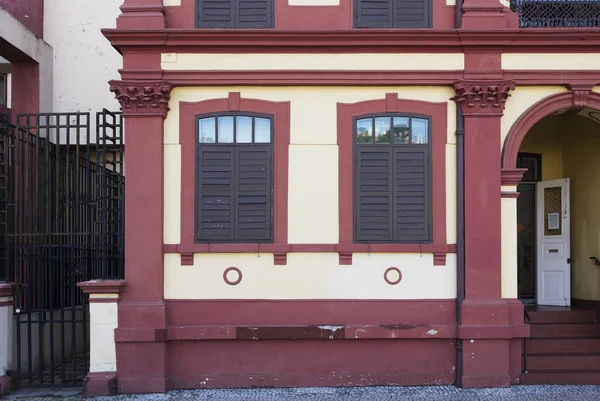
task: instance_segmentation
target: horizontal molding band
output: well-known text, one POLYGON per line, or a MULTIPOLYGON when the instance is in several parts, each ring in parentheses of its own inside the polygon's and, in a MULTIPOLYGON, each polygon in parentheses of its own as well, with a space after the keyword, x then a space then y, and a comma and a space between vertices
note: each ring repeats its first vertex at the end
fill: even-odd
MULTIPOLYGON (((442 85, 450 85, 459 80, 466 79, 472 72, 461 70, 407 70, 403 71, 328 70, 256 70, 249 71, 239 70, 215 71, 189 70, 137 70, 123 69, 119 71, 124 80, 152 80, 165 81, 175 86, 231 86, 250 85, 273 86, 284 85, 307 86, 380 86, 411 85, 431 86, 442 85)), ((511 80, 517 84, 517 92, 519 85, 548 85, 589 84, 593 86, 599 82, 600 68, 596 70, 492 70, 478 75, 478 79, 511 80)))
POLYGON ((600 31, 593 29, 561 28, 541 28, 537 29, 467 30, 449 30, 415 29, 407 30, 361 29, 329 31, 235 30, 186 29, 136 30, 102 29, 102 31, 114 47, 123 52, 191 53, 195 52, 236 53, 264 52, 275 53, 317 53, 358 52, 401 53, 405 52, 420 53, 442 52, 447 53, 459 53, 471 48, 475 50, 492 49, 508 52, 557 53, 590 52, 600 50, 600 31))
POLYGON ((275 243, 263 244, 250 244, 225 243, 221 244, 163 244, 163 253, 255 253, 259 252, 268 253, 284 253, 288 252, 319 253, 328 253, 341 252, 345 253, 360 252, 381 252, 386 253, 390 252, 405 253, 456 253, 456 244, 347 244, 279 244, 275 243))

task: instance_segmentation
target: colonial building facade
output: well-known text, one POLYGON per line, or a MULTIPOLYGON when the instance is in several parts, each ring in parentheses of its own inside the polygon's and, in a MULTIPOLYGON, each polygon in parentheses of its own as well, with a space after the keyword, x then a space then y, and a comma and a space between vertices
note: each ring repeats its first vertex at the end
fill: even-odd
POLYGON ((230 0, 125 0, 114 28, 102 32, 123 57, 121 78, 109 84, 121 106, 127 135, 127 195, 125 199, 125 279, 84 281, 79 288, 90 294, 91 334, 90 371, 84 384, 87 394, 158 392, 186 388, 458 384, 465 387, 496 387, 524 383, 599 383, 600 361, 583 355, 598 346, 595 303, 600 298, 598 271, 600 213, 594 203, 599 180, 600 64, 597 2, 563 2, 550 11, 534 1, 462 0, 230 0), (523 304, 538 304, 528 312, 523 304))

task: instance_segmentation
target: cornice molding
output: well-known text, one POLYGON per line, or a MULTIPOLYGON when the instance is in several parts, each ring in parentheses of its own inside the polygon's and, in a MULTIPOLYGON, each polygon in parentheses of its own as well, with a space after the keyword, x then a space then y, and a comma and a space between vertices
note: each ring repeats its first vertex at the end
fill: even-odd
POLYGON ((103 33, 119 52, 154 51, 163 53, 176 52, 207 52, 222 53, 235 52, 244 53, 255 52, 296 53, 359 52, 397 52, 422 53, 433 52, 462 53, 467 48, 478 48, 501 49, 506 52, 557 53, 587 52, 600 49, 600 30, 594 30, 559 28, 539 28, 541 29, 451 30, 418 29, 407 31, 379 30, 301 31, 269 30, 258 30, 162 29, 145 30, 123 29, 103 29, 103 33))
POLYGON ((461 107, 464 115, 502 115, 506 101, 510 95, 509 92, 515 89, 515 84, 511 81, 458 81, 453 84, 456 94, 452 99, 461 107))
POLYGON ((110 91, 114 93, 121 106, 122 110, 123 116, 130 117, 160 116, 165 119, 169 109, 168 105, 172 88, 172 84, 162 81, 147 82, 127 81, 118 81, 114 80, 109 82, 110 86, 110 91))
POLYGON ((501 168, 501 186, 514 186, 519 185, 521 181, 523 176, 527 170, 526 168, 501 168))

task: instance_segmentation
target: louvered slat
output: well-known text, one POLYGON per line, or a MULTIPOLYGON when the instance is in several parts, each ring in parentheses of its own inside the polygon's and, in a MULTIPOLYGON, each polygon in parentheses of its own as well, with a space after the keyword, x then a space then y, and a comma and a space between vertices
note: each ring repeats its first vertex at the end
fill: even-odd
POLYGON ((369 145, 357 147, 357 184, 356 217, 356 237, 358 241, 391 241, 392 237, 391 180, 392 154, 390 149, 375 149, 369 145))
POLYGON ((234 221, 232 203, 234 192, 233 180, 234 168, 234 148, 221 146, 217 147, 199 147, 197 199, 197 215, 198 221, 197 236, 199 240, 218 241, 230 240, 234 238, 234 221))
POLYGON ((394 19, 393 23, 395 28, 425 28, 429 27, 430 0, 392 0, 394 2, 394 19))
POLYGON ((233 28, 235 20, 233 17, 235 12, 234 10, 235 0, 198 0, 197 5, 197 27, 206 28, 233 28))
POLYGON ((272 28, 272 0, 237 0, 238 9, 237 14, 238 28, 272 28))
POLYGON ((428 148, 424 146, 415 146, 407 145, 394 148, 394 167, 395 173, 394 177, 395 205, 395 239, 400 242, 413 241, 430 241, 430 219, 429 210, 430 182, 428 148))
POLYGON ((273 0, 197 0, 197 19, 196 26, 200 28, 238 28, 242 29, 253 28, 273 28, 273 0))
POLYGON ((357 27, 366 28, 390 28, 392 24, 392 4, 390 0, 356 0, 355 4, 356 4, 355 14, 357 27))
POLYGON ((265 241, 271 239, 271 223, 272 219, 271 196, 272 188, 271 179, 272 175, 271 146, 256 146, 244 147, 236 149, 237 168, 236 189, 236 239, 242 240, 265 241))

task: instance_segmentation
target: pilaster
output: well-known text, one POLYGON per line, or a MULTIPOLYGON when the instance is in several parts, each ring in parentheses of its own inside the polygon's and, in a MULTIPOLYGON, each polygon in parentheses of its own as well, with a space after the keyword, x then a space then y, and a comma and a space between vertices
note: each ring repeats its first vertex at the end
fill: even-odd
POLYGON ((124 0, 124 4, 119 9, 123 12, 117 19, 117 29, 146 30, 164 29, 166 27, 163 0, 124 0))
POLYGON ((164 273, 162 244, 163 240, 163 149, 164 121, 169 109, 168 105, 172 86, 164 81, 110 81, 110 88, 122 106, 128 151, 127 156, 127 192, 125 200, 125 270, 127 286, 120 296, 118 315, 119 325, 115 331, 118 393, 166 392, 166 315, 163 297, 164 273))
POLYGON ((14 323, 13 313, 14 295, 12 283, 0 282, 0 398, 8 393, 10 389, 10 380, 6 372, 12 368, 13 343, 13 321, 14 323))

